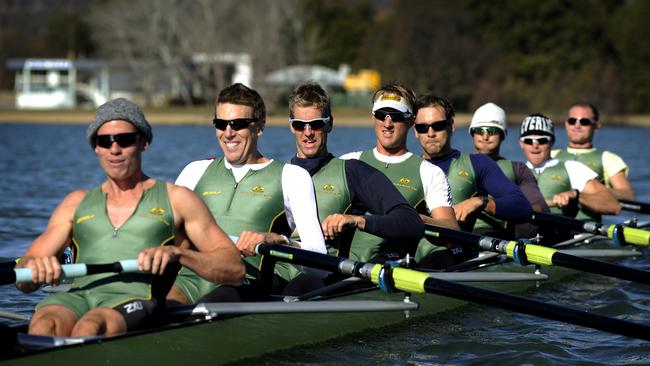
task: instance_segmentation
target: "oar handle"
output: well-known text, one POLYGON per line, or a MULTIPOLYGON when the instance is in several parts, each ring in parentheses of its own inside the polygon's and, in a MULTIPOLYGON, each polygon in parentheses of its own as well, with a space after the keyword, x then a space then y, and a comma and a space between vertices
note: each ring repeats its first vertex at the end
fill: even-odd
MULTIPOLYGON (((74 278, 101 273, 123 273, 138 272, 138 264, 136 259, 129 259, 107 264, 85 264, 81 263, 77 264, 65 264, 61 266, 62 272, 64 278, 74 278)), ((21 283, 32 282, 32 272, 30 268, 20 268, 12 270, 15 274, 15 278, 14 282, 21 283)))
POLYGON ((646 214, 650 214, 650 203, 646 203, 621 199, 619 201, 620 204, 622 209, 635 212, 646 214))

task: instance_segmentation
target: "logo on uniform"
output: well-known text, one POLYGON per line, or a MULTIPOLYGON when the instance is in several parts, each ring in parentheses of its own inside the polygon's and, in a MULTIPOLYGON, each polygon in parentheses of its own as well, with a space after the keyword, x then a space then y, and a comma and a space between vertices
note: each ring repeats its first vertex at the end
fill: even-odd
POLYGON ((151 215, 152 214, 162 216, 165 212, 165 210, 163 208, 155 207, 150 210, 151 215))
POLYGON ((93 214, 89 215, 86 215, 78 218, 76 222, 76 224, 78 224, 85 221, 89 220, 95 217, 95 215, 93 214))
POLYGON ((323 190, 328 191, 334 191, 336 187, 332 184, 328 184, 330 183, 323 185, 323 190))
POLYGON ((202 191, 202 196, 218 195, 222 193, 221 191, 204 191, 203 193, 202 191))
POLYGON ((412 181, 408 178, 402 177, 404 178, 400 178, 399 181, 400 184, 408 184, 412 181))
POLYGON ((251 190, 254 192, 258 193, 262 193, 266 190, 265 189, 264 187, 259 185, 254 185, 251 190))
POLYGON ((551 180, 558 181, 562 181, 562 177, 559 175, 552 175, 551 178, 551 180))
POLYGON ((462 170, 458 172, 458 176, 463 177, 465 178, 469 176, 469 172, 465 171, 466 170, 462 170))

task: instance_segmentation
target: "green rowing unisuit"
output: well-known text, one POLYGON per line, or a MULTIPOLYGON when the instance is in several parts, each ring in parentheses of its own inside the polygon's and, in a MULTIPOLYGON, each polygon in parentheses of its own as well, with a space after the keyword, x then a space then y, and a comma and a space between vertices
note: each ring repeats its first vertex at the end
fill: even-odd
MULTIPOLYGON (((416 207, 424 201, 424 191, 420 175, 420 169, 423 159, 417 156, 413 155, 401 163, 395 164, 386 163, 376 159, 372 150, 368 150, 361 153, 359 160, 363 161, 385 174, 412 207, 416 207)), ((377 236, 360 231, 356 231, 351 247, 350 258, 355 260, 366 261, 380 255, 391 253, 402 257, 406 254, 407 250, 402 243, 389 242, 377 236)))
MULTIPOLYGON (((76 250, 76 263, 108 263, 126 259, 136 258, 141 250, 174 243, 174 219, 166 184, 162 181, 156 181, 151 188, 144 190, 141 198, 133 214, 118 228, 114 228, 107 214, 106 195, 99 186, 87 192, 75 211, 74 216, 72 240, 76 250)), ((85 292, 87 301, 91 308, 98 306, 113 307, 125 302, 136 299, 149 300, 153 298, 164 299, 172 283, 158 283, 161 277, 143 273, 120 274, 105 273, 87 276, 73 279, 72 292, 85 292)), ((65 292, 45 299, 39 306, 56 303, 65 299, 65 292)))
MULTIPOLYGON (((582 163, 597 173, 598 177, 597 178, 604 184, 605 181, 604 174, 603 157, 602 159, 603 152, 596 149, 587 153, 579 154, 572 154, 565 150, 560 150, 558 154, 554 157, 563 162, 570 160, 574 160, 582 163)), ((591 220, 599 222, 602 220, 602 216, 593 212, 581 209, 575 217, 582 220, 591 220)))
MULTIPOLYGON (((333 158, 317 172, 311 177, 314 184, 315 192, 318 204, 318 211, 319 221, 323 222, 329 215, 337 213, 345 213, 351 205, 350 194, 347 183, 345 168, 345 161, 338 158, 333 158)), ((339 248, 340 236, 335 239, 326 241, 328 253, 332 255, 339 256, 339 248)))
MULTIPOLYGON (((477 220, 474 226, 474 230, 480 230, 484 229, 493 230, 497 229, 500 230, 506 230, 507 226, 507 221, 499 219, 483 210, 483 212, 477 220), (491 224, 479 218, 484 215, 490 220, 491 224)), ((497 164, 507 178, 514 183, 516 180, 514 169, 511 160, 500 158, 502 159, 496 160, 497 164)))
MULTIPOLYGON (((532 171, 536 178, 538 183, 538 186, 545 200, 549 200, 553 198, 553 196, 559 193, 571 190, 571 186, 569 176, 564 164, 562 162, 553 166, 545 168, 542 173, 537 173, 533 168, 532 171)), ((550 208, 550 212, 554 214, 563 214, 563 209, 556 207, 550 208)))
MULTIPOLYGON (((243 230, 266 232, 277 232, 283 234, 289 234, 284 213, 284 201, 282 187, 282 172, 284 164, 273 161, 267 166, 258 170, 250 169, 240 182, 236 182, 231 169, 225 168, 224 158, 217 158, 210 164, 198 182, 194 190, 206 204, 220 227, 228 234, 232 236, 239 236, 243 230)), ((181 288, 190 302, 195 302, 204 295, 215 289, 219 285, 204 280, 187 268, 183 268, 176 280, 175 285, 181 288)), ((275 273, 288 281, 299 273, 295 267, 284 263, 278 263, 275 267, 275 273)), ((262 259, 259 255, 244 258, 247 263, 258 270, 261 266, 262 259)), ((255 278, 256 274, 249 271, 248 275, 255 278)))

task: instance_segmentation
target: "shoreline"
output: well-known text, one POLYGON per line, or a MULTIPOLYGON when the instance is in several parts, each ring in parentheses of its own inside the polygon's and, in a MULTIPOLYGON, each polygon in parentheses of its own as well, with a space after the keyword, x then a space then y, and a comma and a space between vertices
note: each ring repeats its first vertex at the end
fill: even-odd
MULTIPOLYGON (((87 124, 91 122, 94 116, 94 110, 0 110, 0 124, 14 123, 39 124, 87 124)), ((152 125, 211 125, 211 117, 207 108, 184 109, 171 109, 144 109, 145 115, 152 125)), ((358 127, 371 127, 370 113, 360 109, 339 109, 333 108, 333 115, 335 119, 335 126, 358 127)), ((650 115, 628 115, 626 116, 618 116, 606 117, 603 126, 629 126, 650 128, 650 115)), ((284 126, 288 124, 286 115, 271 114, 267 116, 267 126, 284 126)), ((472 116, 468 113, 458 113, 455 117, 456 126, 468 126, 472 116)), ((514 114, 508 116, 508 125, 513 126, 518 125, 525 115, 514 114)), ((550 115, 557 125, 565 117, 550 115)))

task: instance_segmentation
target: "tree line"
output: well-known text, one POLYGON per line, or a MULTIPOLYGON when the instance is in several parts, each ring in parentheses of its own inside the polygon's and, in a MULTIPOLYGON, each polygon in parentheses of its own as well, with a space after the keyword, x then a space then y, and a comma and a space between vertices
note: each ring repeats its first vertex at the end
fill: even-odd
MULTIPOLYGON (((263 75, 288 65, 317 64, 337 68, 342 64, 351 65, 353 71, 368 68, 380 70, 383 82, 399 81, 419 92, 430 91, 449 97, 459 110, 470 110, 487 101, 493 101, 516 113, 540 112, 563 113, 567 105, 577 100, 590 100, 609 114, 650 113, 650 47, 643 46, 650 37, 650 2, 639 0, 505 0, 491 1, 469 0, 347 0, 280 0, 276 1, 246 0, 128 0, 62 1, 26 0, 0 4, 0 16, 5 18, 0 37, 0 58, 41 57, 98 57, 122 61, 137 73, 142 91, 150 90, 161 77, 173 76, 184 85, 200 85, 202 92, 211 98, 224 86, 226 70, 209 64, 192 64, 192 55, 222 52, 249 53, 253 59, 254 87, 263 88, 263 75), (29 21, 29 13, 43 11, 45 21, 29 21), (12 17, 16 6, 21 7, 19 16, 12 17)), ((181 88, 179 98, 186 103, 196 102, 189 88, 181 88)), ((12 77, 4 69, 0 84, 4 89, 11 88, 12 77)))

